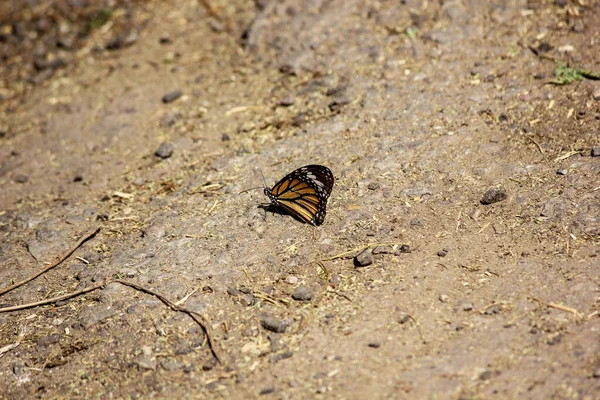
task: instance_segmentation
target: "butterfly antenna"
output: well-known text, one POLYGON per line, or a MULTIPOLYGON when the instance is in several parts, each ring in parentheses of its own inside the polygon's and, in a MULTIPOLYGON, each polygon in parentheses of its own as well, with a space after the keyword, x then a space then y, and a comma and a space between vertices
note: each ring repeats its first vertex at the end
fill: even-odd
POLYGON ((264 184, 264 186, 265 188, 269 186, 267 186, 266 180, 262 171, 262 170, 259 169, 259 171, 261 174, 264 184))

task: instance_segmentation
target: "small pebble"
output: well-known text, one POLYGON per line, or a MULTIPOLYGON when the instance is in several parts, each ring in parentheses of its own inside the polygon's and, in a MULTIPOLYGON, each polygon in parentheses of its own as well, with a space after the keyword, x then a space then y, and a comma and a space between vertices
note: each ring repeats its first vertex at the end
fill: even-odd
POLYGON ((292 357, 294 353, 290 351, 285 352, 272 355, 269 360, 270 363, 275 363, 279 361, 285 359, 290 358, 292 357))
POLYGON ((227 293, 232 296, 240 296, 242 294, 239 290, 229 287, 231 288, 227 288, 227 293))
POLYGON ((402 253, 410 253, 411 251, 410 245, 404 244, 400 246, 399 251, 402 253))
POLYGON ((162 102, 166 104, 170 103, 176 100, 181 97, 183 93, 181 90, 177 89, 166 94, 162 97, 162 102))
POLYGON ((277 102, 277 105, 285 107, 288 107, 294 104, 295 103, 295 99, 292 94, 288 94, 287 96, 277 102))
POLYGON ((376 182, 372 182, 368 184, 367 188, 370 190, 376 190, 380 188, 380 183, 376 182))
POLYGON ((274 332, 279 333, 284 333, 288 325, 287 321, 274 317, 267 315, 263 315, 261 318, 261 324, 264 329, 274 332))
POLYGON ((600 99, 600 87, 598 87, 594 89, 592 93, 592 96, 594 100, 599 101, 600 99))
POLYGON ((559 175, 566 175, 568 174, 568 170, 566 169, 559 169, 555 172, 559 175))
POLYGON ((270 394, 275 392, 275 387, 273 385, 267 386, 260 390, 259 395, 265 395, 270 394))
POLYGON ((355 256, 354 261, 355 268, 356 267, 365 267, 372 264, 373 263, 373 259, 371 249, 366 249, 361 252, 355 256))
POLYGON ((481 374, 479 378, 484 381, 489 380, 492 376, 493 372, 489 370, 487 370, 482 373, 481 374))
POLYGON ((334 285, 338 285, 342 280, 341 276, 338 274, 332 274, 329 280, 329 284, 330 283, 334 285))
POLYGON ((447 303, 449 300, 449 296, 445 294, 441 294, 439 297, 439 301, 444 302, 442 303, 447 303))
POLYGON ((595 370, 592 375, 595 378, 600 378, 600 368, 599 368, 595 370))
POLYGON ((372 342, 370 342, 369 341, 368 346, 372 348, 377 348, 381 347, 381 343, 379 342, 375 342, 376 341, 372 342))
POLYGON ((413 227, 423 227, 424 225, 424 221, 418 218, 413 218, 410 222, 410 226, 413 227))
POLYGON ((274 286, 270 285, 263 287, 261 290, 264 294, 269 295, 273 294, 275 290, 274 286))
POLYGON ((484 195, 480 201, 481 204, 486 205, 492 204, 498 202, 505 200, 507 196, 506 192, 502 189, 498 189, 494 188, 487 191, 484 195))
POLYGON ((255 297, 251 294, 245 294, 245 295, 241 297, 240 302, 243 305, 248 307, 254 305, 255 301, 255 297))
POLYGON ((287 281, 288 284, 295 285, 298 281, 298 277, 291 275, 293 276, 289 276, 286 281, 287 281))
POLYGON ((600 157, 600 146, 596 146, 592 148, 591 155, 593 157, 600 157))
POLYGON ((585 27, 583 23, 579 20, 577 20, 574 24, 572 30, 577 33, 582 33, 585 31, 585 27))
POLYGON ((165 159, 171 157, 173 153, 174 149, 173 145, 169 143, 165 142, 160 144, 160 145, 155 152, 155 155, 161 158, 165 159))
POLYGON ((497 305, 495 305, 491 307, 486 309, 484 313, 486 315, 492 315, 496 314, 500 312, 500 307, 497 305))
POLYGON ((83 181, 83 176, 78 174, 79 175, 75 175, 73 179, 73 182, 79 182, 83 181))
POLYGON ((162 44, 168 44, 172 43, 172 41, 170 37, 169 33, 163 33, 160 37, 159 39, 159 43, 162 44))
POLYGON ((313 293, 312 289, 310 287, 306 286, 300 286, 295 289, 293 294, 292 297, 294 300, 301 301, 307 301, 312 299, 313 293))
POLYGON ((473 310, 473 304, 469 302, 467 303, 463 303, 462 306, 462 310, 465 311, 469 311, 473 310))
POLYGON ((440 250, 436 254, 440 257, 445 257, 448 253, 448 249, 445 248, 440 250))
POLYGON ((226 133, 223 133, 221 137, 221 140, 224 141, 230 141, 231 139, 230 135, 226 133))

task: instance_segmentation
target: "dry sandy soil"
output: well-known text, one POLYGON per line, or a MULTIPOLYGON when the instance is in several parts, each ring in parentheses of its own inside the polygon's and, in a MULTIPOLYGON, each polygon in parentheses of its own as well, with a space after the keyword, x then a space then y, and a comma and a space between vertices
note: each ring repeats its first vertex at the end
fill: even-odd
POLYGON ((600 84, 592 75, 562 86, 552 83, 561 64, 600 73, 600 3, 595 0, 464 1, 390 0, 184 0, 180 1, 4 0, 0 6, 0 291, 54 262, 84 236, 101 228, 66 260, 35 279, 0 296, 0 309, 48 299, 51 303, 0 314, 0 399, 53 398, 478 399, 600 399, 600 84), (329 166, 336 178, 324 224, 316 227, 258 208, 268 200, 257 186, 271 185, 293 169, 312 162, 329 166), (52 299, 91 287, 97 289, 63 300, 52 299), (143 287, 185 308, 169 307, 143 287))

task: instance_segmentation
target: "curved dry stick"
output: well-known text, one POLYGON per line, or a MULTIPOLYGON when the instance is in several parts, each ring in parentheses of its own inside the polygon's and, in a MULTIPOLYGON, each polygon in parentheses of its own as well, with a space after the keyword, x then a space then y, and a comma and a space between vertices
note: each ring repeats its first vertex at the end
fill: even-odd
POLYGON ((60 264, 64 261, 78 249, 82 244, 96 235, 100 231, 99 227, 92 232, 85 235, 75 244, 75 246, 63 254, 56 262, 45 267, 39 271, 35 273, 29 277, 6 288, 0 289, 0 296, 17 288, 27 283, 60 264))
POLYGON ((208 341, 209 347, 213 355, 220 364, 223 364, 222 359, 218 352, 211 324, 207 317, 200 313, 178 305, 174 303, 161 294, 134 283, 118 279, 115 279, 110 282, 116 282, 135 289, 142 292, 155 296, 171 309, 175 311, 183 312, 192 318, 199 325, 200 325, 207 337, 208 341))
POLYGON ((203 330, 207 337, 210 350, 217 361, 221 364, 223 364, 222 358, 218 351, 211 323, 207 317, 200 313, 175 304, 163 295, 154 291, 134 283, 119 279, 108 279, 102 282, 75 292, 45 300, 10 307, 0 308, 0 313, 15 311, 31 308, 43 305, 51 304, 87 293, 103 287, 112 283, 118 283, 148 294, 155 296, 174 311, 182 312, 186 314, 196 322, 203 330))

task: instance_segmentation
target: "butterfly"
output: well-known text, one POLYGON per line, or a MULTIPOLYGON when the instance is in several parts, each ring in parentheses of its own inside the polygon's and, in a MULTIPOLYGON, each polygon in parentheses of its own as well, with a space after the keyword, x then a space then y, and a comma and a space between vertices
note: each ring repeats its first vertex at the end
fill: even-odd
POLYGON ((272 202, 268 205, 282 210, 303 222, 315 225, 321 225, 325 219, 327 201, 331 193, 334 182, 334 178, 332 173, 329 168, 321 165, 308 165, 295 170, 288 174, 270 189, 265 187, 264 192, 272 202))

